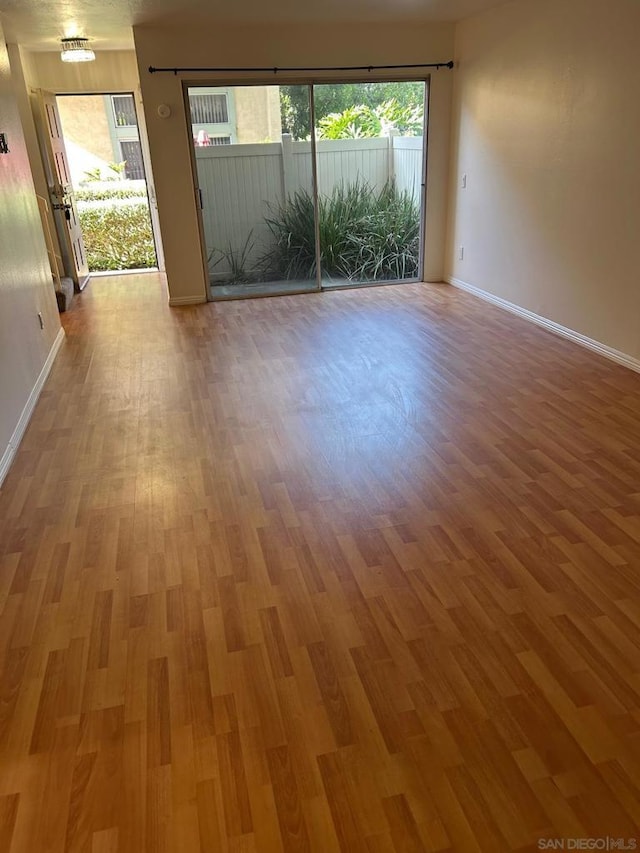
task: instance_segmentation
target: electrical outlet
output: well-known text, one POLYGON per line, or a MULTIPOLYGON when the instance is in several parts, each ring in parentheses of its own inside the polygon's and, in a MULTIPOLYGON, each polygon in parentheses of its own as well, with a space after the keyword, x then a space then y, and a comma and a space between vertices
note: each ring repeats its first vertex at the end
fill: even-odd
POLYGON ((464 258, 464 246, 460 246, 458 250, 458 258, 459 260, 463 260, 464 258))
POLYGON ((41 330, 45 329, 44 328, 44 320, 41 312, 37 312, 39 313, 37 315, 41 330))

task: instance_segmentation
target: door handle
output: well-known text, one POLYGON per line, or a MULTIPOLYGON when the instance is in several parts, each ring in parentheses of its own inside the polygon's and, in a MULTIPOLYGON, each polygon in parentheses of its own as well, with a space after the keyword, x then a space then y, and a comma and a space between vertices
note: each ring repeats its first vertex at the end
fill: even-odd
POLYGON ((203 210, 203 198, 202 191, 199 187, 197 190, 198 194, 199 202, 200 209, 203 210))
POLYGON ((71 217, 71 204, 65 203, 55 203, 51 205, 54 210, 59 210, 64 211, 64 215, 67 221, 70 221, 71 217))

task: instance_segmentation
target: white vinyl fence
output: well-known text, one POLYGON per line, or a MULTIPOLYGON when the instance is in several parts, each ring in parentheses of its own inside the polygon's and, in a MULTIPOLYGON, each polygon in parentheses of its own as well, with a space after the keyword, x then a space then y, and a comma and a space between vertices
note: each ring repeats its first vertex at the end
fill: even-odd
MULTIPOLYGON (((287 198, 302 190, 312 193, 311 143, 295 141, 285 133, 281 143, 243 144, 196 147, 195 152, 199 186, 202 194, 204 230, 207 254, 213 250, 240 253, 247 240, 252 247, 247 253, 248 269, 269 244, 270 232, 264 220, 287 198)), ((423 137, 390 136, 370 139, 321 140, 317 142, 318 159, 318 186, 320 195, 330 195, 336 186, 345 185, 361 180, 378 189, 390 180, 394 180, 399 191, 408 190, 419 205, 422 179, 423 137)), ((223 259, 213 271, 217 279, 229 272, 229 264, 223 259)))

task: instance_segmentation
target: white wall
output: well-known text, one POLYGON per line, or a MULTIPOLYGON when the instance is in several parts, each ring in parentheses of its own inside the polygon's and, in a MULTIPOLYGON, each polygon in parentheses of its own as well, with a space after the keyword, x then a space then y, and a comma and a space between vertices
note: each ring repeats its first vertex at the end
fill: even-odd
POLYGON ((126 92, 135 91, 139 85, 138 74, 135 53, 133 50, 97 51, 95 61, 88 63, 63 63, 60 59, 60 51, 35 52, 23 51, 23 60, 26 80, 28 84, 37 88, 42 88, 57 94, 99 94, 111 92, 126 92))
POLYGON ((15 96, 13 91, 8 56, 0 24, 0 132, 6 133, 10 154, 0 155, 0 482, 15 449, 13 445, 19 434, 19 424, 60 331, 60 324, 39 213, 15 96), (41 331, 37 316, 38 312, 42 313, 45 327, 41 331))
POLYGON ((456 36, 456 69, 452 151, 450 223, 446 266, 450 275, 634 357, 640 358, 640 275, 636 250, 640 231, 640 169, 638 163, 640 132, 640 49, 640 5, 634 0, 518 0, 459 23, 456 36), (467 173, 467 189, 460 188, 462 173, 467 173), (464 260, 457 260, 458 247, 464 245, 464 260))
MULTIPOLYGON (((23 58, 24 54, 16 44, 7 45, 13 92, 16 100, 25 141, 26 148, 36 193, 45 200, 49 200, 47 180, 40 153, 36 129, 29 96, 29 87, 25 78, 23 58)), ((61 278, 64 274, 61 250, 57 235, 54 217, 51 209, 48 204, 45 214, 56 257, 56 272, 61 278)))
MULTIPOLYGON (((338 26, 314 25, 312 34, 306 25, 269 24, 250 27, 230 26, 221 24, 213 29, 163 29, 141 26, 133 27, 157 193, 169 288, 173 303, 204 300, 206 295, 205 267, 202 256, 190 154, 191 141, 186 122, 182 93, 182 80, 207 80, 205 75, 148 74, 148 66, 291 66, 358 65, 448 61, 453 53, 454 25, 356 24, 338 26), (166 103, 172 110, 171 118, 161 119, 157 114, 157 106, 166 103)), ((449 148, 451 72, 445 69, 432 75, 426 222, 427 238, 425 276, 426 280, 442 280, 444 258, 445 213, 449 148)), ((254 83, 273 82, 273 73, 244 78, 254 83)), ((235 81, 208 76, 220 85, 235 81)), ((288 79, 278 74, 279 83, 288 79)))

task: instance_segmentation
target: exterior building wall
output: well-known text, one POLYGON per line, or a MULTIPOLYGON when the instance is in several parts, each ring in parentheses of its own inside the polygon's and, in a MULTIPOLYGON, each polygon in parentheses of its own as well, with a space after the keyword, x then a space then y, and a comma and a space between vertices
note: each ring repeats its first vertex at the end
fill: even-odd
POLYGON ((66 142, 72 142, 80 146, 96 157, 108 163, 114 161, 114 154, 110 131, 103 97, 99 95, 77 95, 79 96, 58 97, 57 102, 66 142))
POLYGON ((232 89, 235 106, 237 137, 238 143, 280 142, 281 137, 281 125, 279 87, 256 86, 246 87, 239 86, 232 89))

